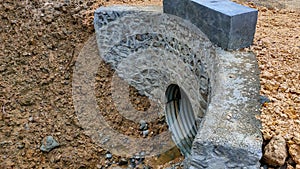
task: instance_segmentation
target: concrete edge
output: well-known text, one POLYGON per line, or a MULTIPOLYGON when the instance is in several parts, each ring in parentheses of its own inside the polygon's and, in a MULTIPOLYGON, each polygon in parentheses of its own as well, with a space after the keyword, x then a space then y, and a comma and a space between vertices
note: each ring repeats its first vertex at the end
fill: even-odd
POLYGON ((259 92, 260 88, 258 67, 254 53, 236 52, 229 52, 217 49, 217 56, 214 60, 215 68, 212 79, 211 84, 212 91, 211 98, 207 111, 193 143, 192 152, 191 156, 187 159, 187 163, 188 168, 243 168, 259 168, 260 164, 259 161, 262 156, 262 135, 260 131, 261 123, 255 116, 260 114, 259 92))

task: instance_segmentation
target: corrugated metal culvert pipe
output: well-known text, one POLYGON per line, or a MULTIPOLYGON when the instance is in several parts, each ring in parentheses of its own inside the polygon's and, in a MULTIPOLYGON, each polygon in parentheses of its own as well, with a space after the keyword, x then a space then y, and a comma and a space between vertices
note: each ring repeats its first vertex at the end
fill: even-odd
POLYGON ((192 106, 187 95, 184 90, 179 87, 179 86, 175 84, 171 84, 167 89, 165 94, 167 99, 166 107, 165 112, 166 110, 166 119, 169 126, 169 130, 173 133, 173 139, 175 143, 180 149, 182 153, 186 156, 190 155, 192 144, 195 136, 197 132, 196 121, 196 119, 193 111, 192 106))

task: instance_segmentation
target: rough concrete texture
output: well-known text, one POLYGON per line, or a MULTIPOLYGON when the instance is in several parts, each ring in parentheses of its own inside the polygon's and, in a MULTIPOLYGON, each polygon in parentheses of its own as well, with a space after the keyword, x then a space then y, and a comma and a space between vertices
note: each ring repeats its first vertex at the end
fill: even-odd
POLYGON ((144 94, 157 101, 164 111, 166 101, 165 92, 169 84, 176 84, 183 88, 191 102, 192 108, 200 123, 198 132, 193 144, 191 156, 186 154, 186 168, 259 168, 259 160, 262 155, 262 137, 260 131, 260 123, 255 117, 259 112, 259 82, 257 65, 255 57, 252 53, 228 52, 218 48, 216 49, 204 34, 195 26, 187 21, 175 16, 161 13, 159 8, 150 8, 128 7, 119 7, 99 8, 95 13, 95 18, 94 22, 100 56, 113 67, 120 77, 144 94))
POLYGON ((217 48, 217 58, 214 63, 217 65, 215 71, 212 75, 211 88, 212 86, 211 100, 204 118, 200 126, 192 148, 192 152, 190 160, 190 164, 191 168, 209 168, 213 169, 218 168, 259 168, 259 161, 262 155, 262 139, 260 131, 260 123, 255 117, 259 112, 259 105, 258 101, 260 88, 258 74, 259 74, 255 57, 252 53, 232 52, 227 52, 217 48))
POLYGON ((282 136, 278 135, 278 136, 273 137, 269 143, 266 146, 264 150, 264 154, 263 158, 266 163, 272 166, 281 166, 285 163, 285 159, 286 159, 288 155, 287 153, 287 149, 285 140, 282 136))
MULTIPOLYGON (((199 29, 177 17, 156 12, 150 12, 141 11, 141 8, 127 7, 113 7, 109 8, 101 8, 96 11, 95 22, 95 28, 97 35, 97 43, 100 50, 100 56, 114 68, 120 77, 138 89, 141 94, 144 94, 161 103, 165 103, 165 91, 170 84, 178 84, 188 93, 194 109, 203 112, 206 110, 209 82, 207 68, 211 66, 205 61, 214 55, 214 51, 211 43, 208 39, 199 29), (116 16, 121 16, 117 19, 103 27, 103 21, 111 20, 102 18, 113 18, 116 16), (114 17, 109 16, 110 14, 114 17)), ((201 117, 203 113, 195 115, 201 117)), ((157 9, 151 8, 155 11, 157 9)))
POLYGON ((255 32, 258 11, 254 9, 237 4, 228 0, 213 0, 215 1, 207 0, 164 0, 164 12, 170 14, 178 16, 188 20, 194 24, 202 30, 209 38, 212 42, 220 46, 225 49, 237 49, 250 46, 253 40, 255 32))

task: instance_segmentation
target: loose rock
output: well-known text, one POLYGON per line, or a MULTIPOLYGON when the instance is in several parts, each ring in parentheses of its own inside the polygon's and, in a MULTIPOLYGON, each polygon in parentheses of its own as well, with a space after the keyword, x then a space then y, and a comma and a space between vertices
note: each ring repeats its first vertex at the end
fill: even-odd
POLYGON ((143 130, 147 130, 148 129, 148 125, 147 125, 146 121, 142 120, 138 123, 140 123, 140 128, 138 129, 143 130))
POLYGON ((121 158, 118 164, 118 165, 122 166, 123 165, 127 165, 128 163, 128 162, 125 158, 121 158))
POLYGON ((25 147, 25 143, 21 142, 17 143, 17 148, 19 149, 23 149, 25 147))
POLYGON ((296 162, 299 167, 300 167, 300 145, 296 144, 291 144, 293 145, 289 145, 289 153, 294 161, 296 162))
POLYGON ((271 100, 267 97, 262 95, 260 96, 260 100, 259 100, 261 104, 269 103, 270 101, 271 100))
POLYGON ((60 145, 52 136, 48 136, 45 138, 44 139, 40 148, 41 151, 45 152, 49 152, 53 149, 59 146, 60 145))
POLYGON ((286 159, 288 154, 287 153, 286 144, 285 140, 282 136, 278 135, 279 136, 274 136, 271 140, 266 146, 264 150, 265 150, 265 152, 263 158, 266 163, 272 166, 281 166, 285 163, 285 159, 286 159))
POLYGON ((149 130, 146 130, 141 133, 143 133, 143 137, 145 137, 149 134, 149 130))
POLYGON ((105 159, 111 159, 112 158, 112 154, 111 153, 107 153, 105 157, 107 158, 105 159))
POLYGON ((129 167, 135 168, 136 166, 135 158, 130 158, 130 163, 129 167))

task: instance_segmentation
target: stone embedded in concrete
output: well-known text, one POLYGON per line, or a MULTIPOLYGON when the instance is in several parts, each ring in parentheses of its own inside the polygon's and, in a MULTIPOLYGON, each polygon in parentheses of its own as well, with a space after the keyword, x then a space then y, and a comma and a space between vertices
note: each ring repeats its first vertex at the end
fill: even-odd
MULTIPOLYGON (((139 7, 129 6, 124 6, 116 5, 114 6, 106 7, 102 7, 98 8, 95 12, 94 22, 94 26, 97 28, 101 28, 101 27, 106 25, 110 22, 114 21, 124 16, 125 15, 129 14, 143 12, 139 10, 139 7)), ((160 7, 156 6, 144 6, 143 9, 144 13, 145 11, 152 12, 161 12, 162 10, 160 7)))
POLYGON ((164 12, 178 16, 188 20, 194 24, 202 30, 209 38, 212 42, 225 49, 237 49, 250 46, 252 43, 254 37, 257 20, 257 16, 258 10, 243 6, 227 0, 164 0, 164 12))

